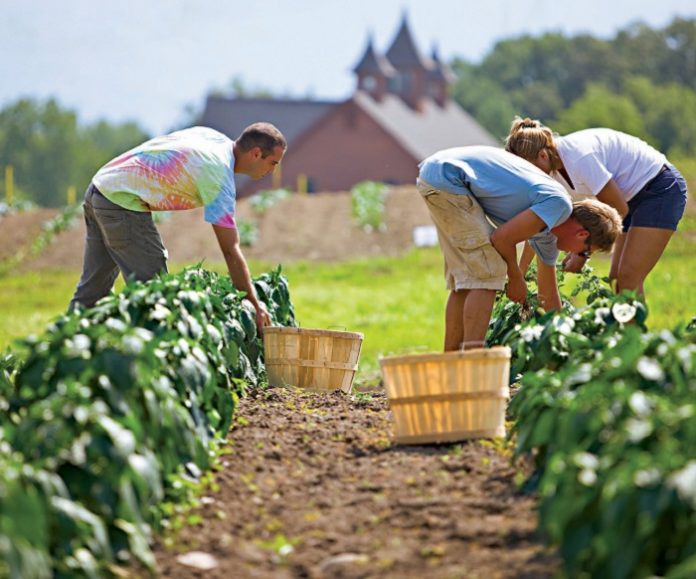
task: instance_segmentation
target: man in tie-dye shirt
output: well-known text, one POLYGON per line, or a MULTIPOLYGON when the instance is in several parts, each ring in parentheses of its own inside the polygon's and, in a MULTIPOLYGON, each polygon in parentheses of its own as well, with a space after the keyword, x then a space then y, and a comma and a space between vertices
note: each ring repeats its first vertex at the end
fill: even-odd
POLYGON ((259 328, 270 323, 270 317, 255 293, 246 261, 241 251, 235 220, 236 192, 234 174, 239 173, 258 180, 274 170, 284 155, 287 145, 285 139, 278 129, 269 123, 255 123, 245 129, 235 141, 208 127, 193 127, 152 139, 114 159, 101 168, 93 178, 85 197, 84 212, 87 231, 83 272, 71 303, 71 308, 78 304, 89 308, 110 291, 119 271, 127 278, 145 281, 166 270, 167 254, 152 218, 151 211, 172 211, 203 207, 205 220, 212 225, 235 287, 247 293, 247 298, 256 308, 259 328))

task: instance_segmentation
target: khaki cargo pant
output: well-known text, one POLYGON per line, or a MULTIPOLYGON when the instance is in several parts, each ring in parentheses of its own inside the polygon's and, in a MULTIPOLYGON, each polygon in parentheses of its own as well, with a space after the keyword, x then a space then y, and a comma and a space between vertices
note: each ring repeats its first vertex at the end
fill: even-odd
POLYGON ((448 290, 477 289, 503 290, 507 276, 507 266, 501 255, 495 249, 489 240, 493 229, 476 199, 471 195, 457 195, 435 189, 425 181, 418 179, 417 188, 425 201, 437 230, 439 241, 445 262, 445 276, 448 290))
POLYGON ((86 307, 91 307, 100 299, 109 293, 120 271, 125 279, 133 278, 140 281, 146 281, 167 270, 167 254, 150 212, 138 212, 125 209, 111 202, 99 192, 92 183, 85 193, 84 216, 86 227, 86 237, 82 275, 70 304, 70 310, 78 303, 86 307))

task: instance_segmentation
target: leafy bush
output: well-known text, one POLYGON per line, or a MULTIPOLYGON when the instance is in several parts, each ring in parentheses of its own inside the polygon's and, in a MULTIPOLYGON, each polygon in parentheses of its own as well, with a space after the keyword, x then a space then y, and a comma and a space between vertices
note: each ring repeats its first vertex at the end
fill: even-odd
POLYGON ((559 547, 567 576, 618 579, 653 576, 688 577, 696 575, 696 403, 696 334, 691 325, 653 335, 646 330, 647 309, 634 294, 614 295, 608 285, 586 270, 576 292, 586 292, 588 305, 576 308, 567 303, 560 312, 543 314, 536 311, 526 320, 522 307, 502 300, 496 306, 497 319, 492 322, 488 339, 511 346, 514 355, 512 379, 522 378, 508 410, 514 421, 511 433, 516 442, 515 456, 533 455, 535 470, 525 486, 539 492, 539 526, 545 536, 559 547))
POLYGON ((254 221, 237 218, 236 222, 241 244, 242 246, 249 247, 255 245, 258 240, 258 227, 254 221))
MULTIPOLYGON (((207 468, 230 424, 238 394, 258 384, 264 375, 263 352, 256 328, 255 311, 227 279, 195 267, 176 275, 164 275, 147 283, 131 282, 121 293, 108 296, 91 309, 74 311, 59 318, 42 336, 28 340, 29 354, 22 365, 7 355, 0 363, 0 402, 3 412, 0 419, 0 545, 0 575, 45 577, 46 566, 59 576, 108 574, 111 565, 131 562, 133 557, 151 569, 155 561, 147 545, 152 527, 162 523, 161 501, 179 497, 178 482, 183 477, 196 478, 207 468), (24 510, 24 524, 16 522, 18 504, 24 510), (26 500, 12 502, 20 494, 26 500)), ((255 280, 256 290, 277 324, 294 325, 294 315, 286 282, 278 269, 255 280)))
MULTIPOLYGON (((487 336, 487 345, 508 345, 512 351, 510 382, 514 382, 527 373, 543 369, 556 370, 572 359, 576 363, 599 353, 609 339, 622 333, 626 324, 636 324, 646 330, 647 309, 643 301, 634 293, 626 292, 618 296, 614 294, 606 280, 601 280, 586 266, 571 298, 583 292, 586 296, 587 306, 576 307, 566 298, 560 311, 546 313, 541 308, 530 279, 526 305, 522 305, 512 302, 502 292, 497 298, 487 336)), ((559 276, 562 284, 563 273, 559 276)))
POLYGON ((573 576, 620 578, 651 576, 692 576, 696 568, 696 433, 696 336, 679 331, 648 335, 635 326, 626 328, 623 335, 604 350, 605 354, 581 364, 570 363, 557 372, 546 370, 526 375, 515 400, 517 453, 534 451, 539 475, 540 528, 561 550, 567 572, 573 576))
POLYGON ((269 208, 290 196, 291 192, 287 189, 283 188, 268 190, 261 191, 255 194, 250 198, 249 203, 252 208, 256 213, 261 214, 265 213, 269 208))
POLYGON ((370 231, 384 229, 384 209, 386 196, 389 190, 388 186, 383 183, 368 181, 364 181, 355 185, 351 190, 352 214, 362 228, 370 231))

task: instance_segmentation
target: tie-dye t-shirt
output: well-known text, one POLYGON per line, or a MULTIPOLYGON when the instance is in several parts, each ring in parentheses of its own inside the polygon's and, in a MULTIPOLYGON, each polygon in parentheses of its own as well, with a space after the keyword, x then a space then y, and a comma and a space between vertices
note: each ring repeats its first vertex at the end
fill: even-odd
POLYGON ((135 211, 172 211, 203 207, 205 221, 226 228, 235 228, 235 210, 236 192, 234 180, 234 170, 233 141, 218 131, 204 127, 193 127, 152 139, 133 149, 124 153, 101 168, 93 178, 93 183, 104 196, 117 205, 135 211))

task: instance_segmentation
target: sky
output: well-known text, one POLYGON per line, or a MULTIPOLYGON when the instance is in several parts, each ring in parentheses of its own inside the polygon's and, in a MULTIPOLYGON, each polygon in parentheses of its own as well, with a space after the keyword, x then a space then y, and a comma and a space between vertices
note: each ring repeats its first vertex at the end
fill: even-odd
POLYGON ((83 124, 103 119, 113 123, 135 121, 150 134, 163 133, 185 121, 188 110, 202 110, 209 91, 228 87, 235 77, 250 89, 265 89, 289 97, 339 100, 348 97, 356 84, 351 70, 364 51, 369 35, 378 51, 386 52, 405 13, 416 43, 425 55, 436 45, 441 58, 447 62, 456 56, 477 64, 502 39, 556 32, 572 35, 588 33, 600 38, 612 38, 616 32, 638 21, 659 29, 677 17, 696 18, 696 0, 265 0, 246 2, 235 0, 6 0, 0 1, 0 109, 24 97, 43 100, 54 96, 63 107, 74 110, 83 124))

